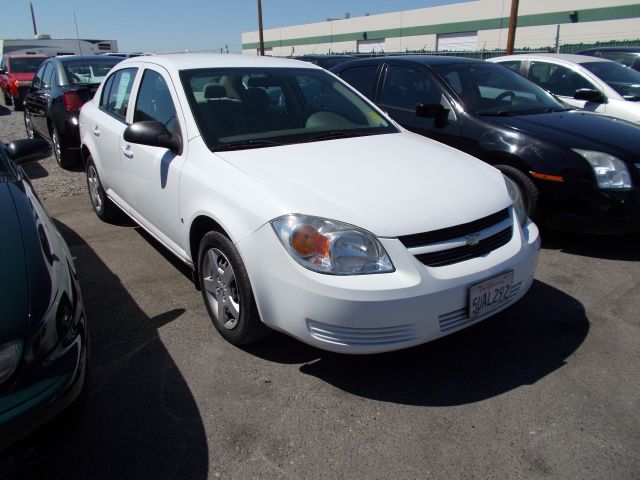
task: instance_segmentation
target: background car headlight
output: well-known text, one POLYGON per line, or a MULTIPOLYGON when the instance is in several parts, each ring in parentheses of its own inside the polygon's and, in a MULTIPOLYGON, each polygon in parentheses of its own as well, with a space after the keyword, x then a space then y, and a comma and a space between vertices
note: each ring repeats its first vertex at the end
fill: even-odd
POLYGON ((395 269, 385 250, 377 238, 369 232, 351 225, 327 219, 297 214, 291 214, 275 219, 271 223, 277 235, 288 252, 299 264, 313 271, 327 274, 340 275, 347 275, 381 273, 393 272, 395 269))
POLYGON ((22 340, 16 340, 0 346, 0 383, 1 383, 8 379, 15 371, 20 361, 22 355, 23 345, 22 340))
POLYGON ((631 178, 626 163, 614 156, 601 152, 588 150, 574 149, 572 150, 577 153, 587 160, 593 169, 597 182, 599 188, 606 189, 620 189, 631 188, 631 178))
POLYGON ((528 216, 527 211, 520 189, 515 182, 505 175, 503 175, 508 192, 513 204, 519 222, 522 227, 526 224, 528 216))

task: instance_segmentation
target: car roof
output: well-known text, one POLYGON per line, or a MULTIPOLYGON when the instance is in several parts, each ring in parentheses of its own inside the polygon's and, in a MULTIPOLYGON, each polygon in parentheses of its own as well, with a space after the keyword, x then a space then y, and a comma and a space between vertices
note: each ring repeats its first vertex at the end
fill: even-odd
POLYGON ((490 59, 491 61, 515 60, 545 59, 548 60, 558 60, 564 62, 574 63, 579 64, 583 63, 604 62, 611 62, 611 60, 583 55, 573 54, 540 53, 532 54, 523 53, 514 55, 498 57, 490 59))
POLYGON ((583 50, 576 53, 579 54, 592 53, 599 52, 623 52, 636 53, 640 53, 640 46, 620 46, 618 47, 596 47, 583 50))
POLYGON ((49 56, 42 54, 7 54, 6 57, 11 58, 46 58, 49 56))
POLYGON ((61 62, 67 62, 81 60, 98 60, 113 59, 114 57, 107 57, 103 55, 62 55, 60 56, 52 57, 48 60, 53 60, 61 62))
POLYGON ((321 68, 307 62, 286 58, 278 58, 274 57, 237 54, 203 53, 180 53, 176 54, 162 54, 128 58, 118 65, 124 65, 143 62, 156 64, 164 67, 169 70, 182 70, 204 68, 249 68, 253 67, 274 68, 300 68, 319 69, 321 68))
POLYGON ((485 63, 481 60, 471 58, 440 55, 391 55, 389 56, 385 56, 366 58, 355 59, 341 64, 335 67, 337 69, 358 63, 370 62, 381 63, 391 60, 400 61, 404 61, 426 65, 444 65, 470 63, 485 63))

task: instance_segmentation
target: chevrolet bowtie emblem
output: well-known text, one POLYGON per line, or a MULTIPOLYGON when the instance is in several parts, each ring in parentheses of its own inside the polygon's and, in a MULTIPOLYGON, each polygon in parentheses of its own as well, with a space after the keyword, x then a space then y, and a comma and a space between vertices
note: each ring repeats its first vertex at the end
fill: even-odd
POLYGON ((474 246, 480 243, 480 235, 479 233, 475 233, 465 236, 465 241, 467 246, 474 246))

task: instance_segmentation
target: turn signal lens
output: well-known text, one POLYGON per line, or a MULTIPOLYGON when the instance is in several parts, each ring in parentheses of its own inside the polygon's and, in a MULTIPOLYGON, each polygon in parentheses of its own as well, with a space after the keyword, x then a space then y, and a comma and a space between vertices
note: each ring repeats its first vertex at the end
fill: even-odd
POLYGON ((323 235, 313 227, 308 225, 298 225, 292 230, 290 238, 290 243, 293 249, 303 257, 309 257, 314 255, 318 255, 321 257, 327 257, 331 240, 323 235))

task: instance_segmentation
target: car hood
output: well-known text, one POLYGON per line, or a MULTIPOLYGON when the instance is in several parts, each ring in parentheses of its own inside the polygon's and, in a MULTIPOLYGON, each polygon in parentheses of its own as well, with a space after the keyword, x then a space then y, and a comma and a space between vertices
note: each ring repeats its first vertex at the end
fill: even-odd
POLYGON ((511 204, 502 176, 498 171, 478 160, 459 151, 415 134, 403 132, 388 134, 217 153, 225 160, 241 170, 262 186, 263 191, 268 192, 276 206, 276 213, 302 213, 346 222, 368 230, 379 236, 390 237, 438 229, 469 222, 496 212, 511 204))
POLYGON ((29 304, 27 270, 24 245, 21 225, 10 189, 10 184, 0 177, 0 239, 0 290, 0 345, 12 340, 24 337, 28 329, 29 311, 29 304))
POLYGON ((541 114, 497 117, 483 117, 485 120, 529 134, 562 147, 595 150, 613 154, 632 162, 640 148, 640 137, 638 128, 635 124, 596 113, 573 110, 573 111, 545 113, 541 114))

